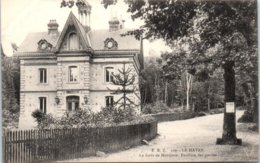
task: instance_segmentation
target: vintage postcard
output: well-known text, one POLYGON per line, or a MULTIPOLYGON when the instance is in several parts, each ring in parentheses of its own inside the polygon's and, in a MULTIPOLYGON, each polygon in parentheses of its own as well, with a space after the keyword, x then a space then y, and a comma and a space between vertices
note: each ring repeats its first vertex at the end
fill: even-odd
POLYGON ((2 111, 2 161, 6 163, 67 162, 259 162, 258 62, 258 41, 257 0, 103 0, 1 0, 1 25, 2 111))

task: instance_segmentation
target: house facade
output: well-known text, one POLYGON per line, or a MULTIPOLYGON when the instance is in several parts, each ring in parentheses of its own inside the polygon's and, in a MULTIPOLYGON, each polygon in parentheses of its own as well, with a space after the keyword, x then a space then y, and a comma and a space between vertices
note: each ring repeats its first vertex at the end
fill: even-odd
MULTIPOLYGON (((46 32, 30 33, 26 38, 15 55, 20 59, 20 111, 19 128, 30 128, 37 125, 31 115, 34 110, 39 109, 46 114, 50 113, 55 116, 60 116, 67 112, 75 111, 79 108, 89 108, 96 112, 104 107, 113 105, 113 101, 118 99, 123 95, 115 95, 111 93, 119 87, 111 84, 111 73, 117 74, 118 69, 122 69, 124 65, 132 70, 130 74, 136 76, 135 81, 136 91, 128 96, 136 105, 140 105, 140 94, 138 87, 138 76, 143 64, 142 42, 137 40, 132 36, 126 36, 122 37, 121 34, 126 33, 127 30, 123 28, 122 22, 116 18, 114 18, 108 22, 109 29, 105 30, 90 30, 90 20, 91 6, 86 3, 78 7, 79 14, 78 19, 71 11, 62 30, 58 31, 58 23, 54 20, 50 20, 47 26, 46 32)), ((135 110, 140 113, 140 106, 135 110)))

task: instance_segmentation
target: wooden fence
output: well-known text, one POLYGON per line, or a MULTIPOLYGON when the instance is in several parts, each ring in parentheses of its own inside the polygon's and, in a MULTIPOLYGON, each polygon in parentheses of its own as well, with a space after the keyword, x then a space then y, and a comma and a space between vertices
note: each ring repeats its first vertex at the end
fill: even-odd
POLYGON ((4 131, 4 159, 5 163, 18 163, 41 162, 49 162, 57 160, 64 160, 77 158, 95 155, 96 151, 110 152, 128 148, 132 146, 140 144, 142 139, 150 140, 154 138, 157 133, 157 121, 145 124, 140 124, 123 126, 100 128, 83 128, 61 129, 32 130, 4 131))

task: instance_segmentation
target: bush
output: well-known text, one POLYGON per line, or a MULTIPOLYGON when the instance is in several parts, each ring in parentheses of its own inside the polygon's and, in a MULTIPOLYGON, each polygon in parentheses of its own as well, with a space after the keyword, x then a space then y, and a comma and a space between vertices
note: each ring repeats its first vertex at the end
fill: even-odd
POLYGON ((55 119, 51 114, 46 114, 37 109, 38 110, 33 111, 32 114, 33 118, 35 118, 37 122, 38 128, 42 129, 49 128, 50 128, 55 125, 56 120, 55 119))
MULTIPOLYGON (((3 105, 2 111, 3 116, 2 114, 3 129, 4 128, 9 129, 13 129, 18 127, 19 117, 19 105, 15 103, 16 104, 11 105, 6 108, 5 109, 3 105)), ((5 106, 6 107, 6 104, 5 106)))
POLYGON ((170 108, 165 104, 159 101, 153 104, 148 104, 143 107, 142 112, 142 113, 147 114, 151 114, 162 113, 169 112, 170 110, 170 108))
POLYGON ((39 110, 38 109, 32 112, 32 117, 36 119, 37 123, 39 123, 43 120, 44 114, 45 113, 43 113, 39 110))
POLYGON ((14 113, 11 111, 7 110, 3 110, 2 112, 3 116, 2 123, 3 121, 3 128, 6 129, 14 129, 18 127, 19 117, 19 111, 18 113, 14 113))
POLYGON ((238 122, 243 123, 253 123, 253 118, 254 120, 253 115, 253 114, 247 111, 245 111, 243 115, 238 119, 238 122))
POLYGON ((131 108, 127 108, 123 109, 123 108, 108 107, 104 107, 100 112, 96 113, 89 109, 80 109, 74 112, 66 112, 62 117, 54 119, 51 114, 46 115, 39 110, 33 111, 32 115, 36 120, 38 124, 38 128, 42 129, 47 128, 67 128, 94 127, 101 127, 110 126, 123 125, 130 124, 145 123, 150 122, 155 119, 154 118, 147 116, 144 117, 140 115, 136 114, 136 112, 131 108))
POLYGON ((130 121, 121 122, 121 123, 115 125, 131 125, 138 124, 149 123, 156 120, 155 118, 149 115, 145 116, 137 116, 133 119, 130 121))
POLYGON ((57 119, 55 126, 57 128, 67 128, 89 126, 91 125, 94 115, 94 114, 91 110, 87 109, 82 110, 84 109, 79 108, 77 111, 73 112, 68 112, 64 113, 64 114, 61 118, 57 119))
POLYGON ((102 108, 102 111, 97 114, 101 115, 100 114, 105 117, 105 121, 107 121, 109 123, 118 123, 126 121, 130 121, 133 120, 136 115, 136 112, 134 111, 135 110, 129 107, 124 108, 126 109, 121 108, 111 107, 106 107, 102 108))

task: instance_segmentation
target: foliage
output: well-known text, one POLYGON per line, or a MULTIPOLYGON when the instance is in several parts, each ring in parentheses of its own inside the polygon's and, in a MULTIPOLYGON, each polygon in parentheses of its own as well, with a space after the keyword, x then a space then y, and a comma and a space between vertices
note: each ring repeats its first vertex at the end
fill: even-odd
POLYGON ((159 65, 157 61, 155 60, 158 58, 146 57, 144 60, 144 68, 141 72, 140 74, 140 78, 139 82, 140 86, 141 99, 143 104, 151 103, 155 101, 162 100, 162 96, 161 96, 163 88, 163 84, 161 70, 159 65))
MULTIPOLYGON (((230 99, 234 100, 235 96, 235 89, 236 81, 240 82, 239 87, 246 87, 250 89, 242 89, 248 110, 254 113, 253 121, 258 122, 258 102, 257 53, 257 23, 256 19, 257 13, 256 0, 248 1, 222 1, 200 0, 196 1, 184 0, 167 0, 163 1, 151 0, 125 0, 128 5, 128 10, 131 14, 133 19, 143 19, 144 24, 140 29, 129 31, 124 35, 134 35, 138 39, 153 39, 162 38, 171 46, 187 44, 187 54, 190 56, 186 59, 181 58, 183 53, 178 53, 172 56, 172 60, 179 59, 191 67, 187 69, 193 70, 201 65, 206 65, 210 67, 210 72, 220 67, 223 68, 226 75, 224 76, 225 80, 230 82, 225 82, 225 100, 230 99), (233 69, 234 66, 236 68, 236 74, 240 75, 240 79, 233 80, 235 73, 229 73, 227 69, 233 69)), ((116 1, 104 0, 103 3, 105 7, 112 4, 116 3, 116 1)), ((177 67, 171 67, 167 65, 168 72, 175 72, 177 67)), ((207 72, 203 76, 207 78, 207 72)))
POLYGON ((2 73, 2 101, 3 121, 3 126, 6 128, 12 128, 17 127, 19 118, 19 104, 18 106, 19 100, 19 84, 20 86, 19 79, 19 70, 18 65, 14 63, 15 58, 6 56, 1 47, 1 53, 2 65, 1 69, 2 73))
POLYGON ((75 1, 74 0, 70 0, 66 1, 67 0, 62 0, 60 8, 61 7, 62 8, 63 7, 67 7, 72 8, 74 5, 75 1))
POLYGON ((3 100, 3 108, 11 111, 12 112, 17 112, 19 111, 19 107, 12 107, 16 105, 18 100, 16 97, 17 97, 15 87, 15 69, 13 61, 13 59, 9 57, 3 57, 2 60, 2 78, 3 100))
POLYGON ((32 112, 32 117, 36 119, 38 126, 38 128, 42 129, 51 127, 51 126, 55 124, 55 118, 50 114, 46 114, 41 111, 38 109, 32 112))
MULTIPOLYGON (((189 64, 191 66, 196 66, 202 64, 210 66, 212 70, 222 66, 226 74, 224 77, 229 82, 225 82, 226 86, 225 94, 227 99, 233 99, 235 95, 235 90, 229 86, 235 85, 235 80, 228 80, 228 78, 234 78, 234 73, 229 74, 228 69, 231 69, 235 66, 237 70, 248 74, 252 80, 245 83, 254 89, 251 90, 258 90, 257 79, 257 65, 256 61, 257 51, 257 34, 256 11, 256 1, 192 1, 174 0, 160 1, 150 0, 146 1, 134 0, 129 0, 128 3, 129 8, 128 11, 132 14, 132 18, 135 19, 139 18, 144 20, 145 24, 139 29, 127 33, 130 34, 134 34, 138 38, 147 38, 151 39, 162 38, 170 45, 181 45, 184 43, 188 44, 189 64), (251 72, 248 71, 250 68, 251 72)), ((254 111, 255 115, 258 115, 257 104, 258 94, 254 91, 250 91, 251 95, 250 99, 251 103, 250 109, 254 111)), ((182 56, 182 53, 177 53, 172 60, 182 56)), ((257 116, 254 118, 257 122, 257 116)), ((174 72, 172 69, 170 72, 174 72)))
POLYGON ((43 112, 37 109, 38 110, 33 111, 32 113, 32 117, 36 119, 37 122, 40 123, 44 117, 45 115, 43 112))
MULTIPOLYGON (((18 127, 19 115, 18 113, 14 113, 8 110, 2 110, 2 117, 3 115, 2 120, 3 128, 6 129, 14 129, 18 127)), ((20 108, 19 107, 18 104, 16 107, 20 108)))
POLYGON ((121 86, 114 91, 110 94, 116 94, 114 95, 122 94, 122 97, 120 98, 116 101, 113 103, 119 108, 123 107, 125 111, 126 108, 132 108, 138 105, 128 97, 126 96, 129 94, 134 94, 139 89, 134 85, 136 85, 135 80, 136 77, 132 69, 128 67, 126 70, 126 63, 123 63, 123 68, 118 70, 119 73, 117 74, 112 73, 112 81, 113 85, 117 86, 121 86))
POLYGON ((154 114, 158 113, 169 112, 170 110, 170 108, 164 103, 157 101, 159 102, 156 102, 152 104, 146 104, 142 109, 142 113, 145 114, 154 114))
POLYGON ((215 71, 210 75, 209 75, 207 80, 200 80, 200 76, 197 76, 196 80, 194 83, 194 89, 192 95, 192 99, 193 97, 195 104, 195 108, 193 108, 197 111, 204 111, 208 110, 208 111, 213 108, 217 108, 224 107, 224 89, 223 84, 222 73, 223 73, 221 69, 218 69, 215 71))
POLYGON ((245 111, 243 115, 238 119, 238 122, 243 123, 252 123, 253 122, 253 118, 251 117, 253 117, 252 113, 251 113, 247 111, 245 111))
POLYGON ((38 128, 42 129, 51 128, 69 128, 92 127, 98 127, 113 126, 127 124, 144 123, 150 121, 148 120, 153 120, 152 118, 140 116, 141 115, 136 114, 134 110, 130 108, 121 108, 121 109, 113 107, 105 107, 99 112, 95 113, 89 109, 88 108, 80 109, 74 112, 66 112, 59 118, 54 118, 51 114, 47 114, 47 115, 43 113, 39 110, 33 111, 32 115, 35 119, 38 125, 38 128))
MULTIPOLYGON (((165 104, 170 108, 165 110, 166 111, 171 108, 175 108, 179 106, 183 106, 186 100, 186 89, 185 74, 182 74, 178 77, 174 76, 168 84, 168 88, 166 92, 165 91, 165 80, 164 76, 165 72, 162 68, 165 64, 166 57, 157 58, 155 57, 145 57, 145 65, 144 69, 141 74, 140 86, 142 101, 143 105, 142 112, 147 113, 153 113, 164 112, 164 108, 165 104), (168 93, 168 100, 164 101, 165 94, 168 93)), ((223 73, 222 69, 217 69, 213 72, 209 72, 206 68, 200 67, 202 68, 197 68, 193 78, 192 91, 190 96, 191 102, 191 106, 197 111, 204 111, 215 108, 219 107, 223 107, 224 92, 223 81, 222 77, 223 73)), ((180 70, 185 69, 178 65, 180 70)), ((176 75, 179 72, 175 72, 176 75)), ((169 73, 173 73, 169 71, 169 73)), ((178 64, 178 62, 175 63, 178 64)))
POLYGON ((86 110, 78 109, 77 111, 73 112, 65 112, 62 116, 61 118, 57 118, 55 127, 60 128, 70 128, 74 127, 87 126, 91 124, 91 121, 94 113, 91 111, 87 109, 86 110))
POLYGON ((122 108, 124 109, 109 107, 105 107, 105 109, 104 107, 100 113, 101 114, 105 115, 104 116, 108 115, 110 117, 107 120, 107 122, 118 123, 125 121, 129 121, 133 120, 136 114, 133 108, 122 108))
MULTIPOLYGON (((72 8, 76 3, 76 6, 81 5, 86 5, 84 1, 85 0, 76 0, 78 1, 74 0, 62 0, 61 3, 61 7, 60 5, 61 9, 63 7, 67 7, 72 8)), ((110 5, 116 4, 117 2, 117 0, 102 0, 101 2, 104 6, 106 8, 110 5)))

